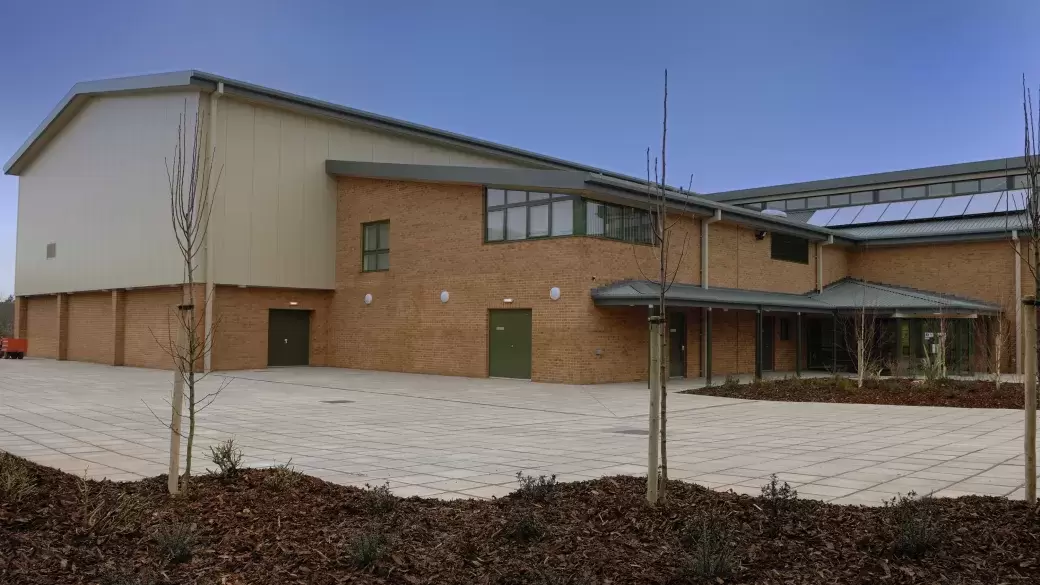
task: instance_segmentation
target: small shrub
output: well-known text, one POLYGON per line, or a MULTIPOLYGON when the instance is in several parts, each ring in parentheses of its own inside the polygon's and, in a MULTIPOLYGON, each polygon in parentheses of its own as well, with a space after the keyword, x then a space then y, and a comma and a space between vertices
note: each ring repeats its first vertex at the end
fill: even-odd
POLYGON ((740 380, 738 376, 734 374, 728 374, 725 379, 724 383, 722 384, 722 388, 727 390, 734 391, 738 389, 740 385, 740 380))
POLYGON ((797 491, 792 489, 787 482, 780 483, 776 475, 772 474, 769 482, 762 487, 761 492, 769 534, 775 536, 779 534, 786 517, 797 502, 797 491))
POLYGON ((385 482, 382 486, 372 486, 366 483, 364 490, 366 502, 370 511, 376 513, 386 513, 392 511, 395 507, 398 499, 392 493, 389 486, 389 482, 385 482))
POLYGON ((525 475, 519 470, 516 475, 517 480, 520 486, 517 491, 525 498, 536 501, 544 501, 550 499, 554 493, 557 486, 556 474, 549 476, 541 475, 537 477, 529 475, 525 475))
POLYGON ((832 378, 834 387, 842 391, 851 391, 856 389, 857 385, 852 379, 837 373, 832 378))
POLYGON ((274 466, 270 474, 265 478, 264 483, 271 488, 278 491, 286 491, 295 487, 303 478, 303 474, 295 470, 291 465, 291 458, 288 462, 274 466))
POLYGON ((546 529, 537 518, 529 514, 523 514, 514 520, 511 526, 507 528, 506 535, 513 540, 520 542, 531 542, 539 540, 545 535, 546 529))
POLYGON ((713 514, 703 520, 693 529, 687 532, 684 540, 691 554, 687 571, 698 577, 705 579, 719 579, 730 575, 736 570, 737 564, 733 548, 729 540, 729 535, 721 518, 713 514))
POLYGON ((82 527, 87 533, 100 534, 118 533, 130 531, 140 526, 141 519, 144 514, 145 506, 141 498, 132 494, 119 494, 112 504, 106 498, 101 485, 92 489, 91 483, 85 475, 78 480, 78 495, 80 511, 80 519, 82 527))
POLYGON ((375 564, 378 560, 384 556, 389 544, 387 538, 380 532, 369 532, 361 535, 351 541, 348 553, 351 563, 360 568, 367 568, 375 564))
POLYGON ((155 534, 154 539, 167 562, 177 563, 184 562, 190 559, 192 555, 192 550, 195 544, 195 525, 183 522, 161 525, 155 534))
POLYGON ((243 455, 242 450, 235 444, 234 438, 230 438, 216 446, 210 446, 210 459, 219 469, 218 475, 225 479, 232 479, 238 475, 242 467, 241 463, 243 455))
POLYGON ((893 539, 893 549, 896 555, 917 559, 921 557, 935 547, 940 541, 939 531, 928 512, 929 497, 916 498, 916 493, 912 491, 904 496, 897 496, 888 501, 884 501, 885 509, 889 512, 894 532, 893 539))
POLYGON ((36 483, 31 468, 22 460, 6 453, 0 452, 0 502, 18 502, 30 496, 36 492, 36 483))

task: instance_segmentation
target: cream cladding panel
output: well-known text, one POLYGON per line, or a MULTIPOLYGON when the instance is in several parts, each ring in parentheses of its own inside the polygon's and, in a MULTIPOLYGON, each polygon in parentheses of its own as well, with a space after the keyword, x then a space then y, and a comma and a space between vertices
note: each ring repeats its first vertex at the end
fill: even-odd
POLYGON ((81 110, 19 177, 18 227, 16 261, 16 294, 21 295, 175 284, 183 281, 183 266, 172 232, 165 160, 173 155, 179 116, 187 109, 189 126, 193 125, 199 94, 192 92, 170 92, 166 93, 95 97, 81 110), (54 243, 54 257, 47 259, 48 245, 54 243))
POLYGON ((336 182, 324 172, 327 159, 398 163, 514 167, 511 162, 341 122, 328 118, 305 115, 225 96, 217 101, 216 154, 215 168, 222 172, 212 218, 215 280, 221 284, 302 288, 333 289, 335 285, 336 215, 336 182))

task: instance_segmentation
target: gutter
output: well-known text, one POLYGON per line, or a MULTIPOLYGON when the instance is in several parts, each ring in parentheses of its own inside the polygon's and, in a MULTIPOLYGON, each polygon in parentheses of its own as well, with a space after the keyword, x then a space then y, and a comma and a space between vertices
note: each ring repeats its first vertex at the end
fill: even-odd
POLYGON ((722 211, 717 209, 712 216, 702 219, 701 224, 701 286, 704 290, 709 288, 709 225, 722 220, 722 211))
MULTIPOLYGON (((213 225, 211 221, 213 200, 211 199, 209 204, 205 238, 206 284, 204 322, 205 331, 204 344, 204 372, 210 372, 212 368, 213 320, 215 288, 214 265, 214 248, 211 229, 213 225)), ((213 156, 217 150, 217 111, 219 98, 224 94, 224 82, 219 82, 214 92, 210 94, 210 103, 208 117, 209 132, 207 154, 213 156)), ((204 195, 208 198, 215 197, 216 193, 212 191, 204 195)), ((201 113, 201 107, 197 110, 201 113)))
POLYGON ((824 285, 823 280, 823 247, 834 243, 834 239, 831 235, 825 242, 817 242, 817 252, 816 256, 817 262, 817 293, 822 293, 824 285))

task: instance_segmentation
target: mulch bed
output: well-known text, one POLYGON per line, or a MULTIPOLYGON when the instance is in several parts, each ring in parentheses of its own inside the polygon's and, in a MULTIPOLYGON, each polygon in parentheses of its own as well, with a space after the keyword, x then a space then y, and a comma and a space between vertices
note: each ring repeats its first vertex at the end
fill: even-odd
POLYGON ((901 378, 892 378, 865 380, 862 388, 857 387, 855 380, 843 377, 791 378, 747 384, 727 383, 717 386, 685 390, 681 393, 755 400, 795 402, 846 403, 864 404, 1019 409, 1024 408, 1024 389, 1022 384, 1002 382, 998 391, 993 381, 946 379, 930 381, 901 378))
POLYGON ((1040 522, 1024 502, 988 497, 929 500, 911 508, 853 507, 797 499, 771 523, 769 501, 672 481, 668 503, 649 508, 644 501, 645 479, 618 477, 556 486, 546 500, 518 493, 492 501, 400 499, 303 476, 293 486, 272 486, 273 470, 248 470, 229 482, 210 476, 195 479, 190 497, 167 497, 164 476, 131 483, 87 482, 89 497, 84 506, 79 478, 8 456, 2 465, 20 465, 35 479, 36 493, 17 502, 0 498, 0 584, 265 584, 308 583, 491 584, 858 583, 1040 583, 1040 522), (731 556, 733 571, 726 577, 701 577, 691 569, 702 541, 731 556), (156 535, 175 523, 186 523, 194 540, 189 556, 175 560, 159 545, 156 535), (88 518, 105 518, 122 495, 123 509, 133 499, 144 506, 139 516, 88 529, 88 518), (896 551, 899 535, 925 534, 933 545, 915 559, 896 551), (385 542, 377 559, 363 567, 356 542, 364 535, 377 535, 385 542), (722 531, 698 532, 706 521, 722 531))

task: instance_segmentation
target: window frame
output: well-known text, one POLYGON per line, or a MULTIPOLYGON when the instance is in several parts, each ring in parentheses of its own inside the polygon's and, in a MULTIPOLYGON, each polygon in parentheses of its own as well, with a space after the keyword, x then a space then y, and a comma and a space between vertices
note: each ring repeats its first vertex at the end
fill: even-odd
MULTIPOLYGON (((775 232, 770 232, 770 258, 774 260, 795 263, 809 266, 811 253, 810 252, 809 240, 796 236, 775 232), (778 238, 782 240, 787 240, 789 245, 795 241, 803 242, 805 246, 805 260, 803 261, 799 258, 777 256, 777 252, 778 238)), ((785 244, 780 244, 782 250, 785 244)))
MULTIPOLYGON (((377 226, 385 224, 387 227, 387 239, 389 239, 390 219, 361 223, 361 272, 365 273, 370 272, 385 272, 390 270, 389 265, 389 258, 390 250, 388 241, 386 248, 375 248, 371 250, 366 250, 366 244, 365 240, 368 226, 377 226), (376 264, 377 268, 365 269, 365 258, 370 255, 376 257, 376 264), (378 256, 384 252, 387 256, 387 268, 378 268, 378 256)), ((380 243, 377 229, 377 245, 380 243)))
MULTIPOLYGON (((611 237, 605 234, 587 234, 587 203, 592 202, 607 208, 619 209, 623 217, 632 212, 645 212, 649 222, 651 211, 642 208, 620 205, 586 198, 579 194, 542 191, 530 191, 519 189, 507 189, 486 186, 484 190, 483 205, 483 243, 488 244, 514 243, 523 241, 575 237, 590 237, 643 245, 652 245, 652 241, 636 241, 629 239, 611 237), (572 201, 571 216, 571 233, 563 234, 554 234, 555 202, 572 201), (524 208, 526 223, 523 238, 509 239, 507 230, 508 210, 512 208, 524 208), (531 207, 547 205, 549 217, 548 234, 531 236, 531 207), (488 239, 489 213, 502 211, 501 239, 488 239), (488 190, 503 191, 503 204, 488 206, 488 190), (525 201, 509 203, 506 193, 510 191, 525 191, 525 201), (531 192, 538 193, 547 193, 550 197, 532 200, 530 196, 531 192)), ((635 230, 635 226, 627 226, 622 228, 623 235, 635 230)))

